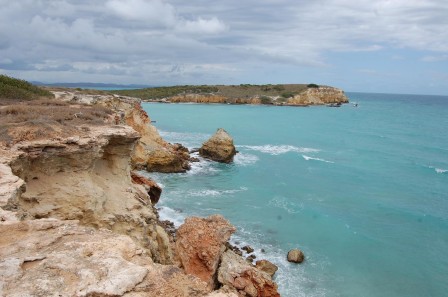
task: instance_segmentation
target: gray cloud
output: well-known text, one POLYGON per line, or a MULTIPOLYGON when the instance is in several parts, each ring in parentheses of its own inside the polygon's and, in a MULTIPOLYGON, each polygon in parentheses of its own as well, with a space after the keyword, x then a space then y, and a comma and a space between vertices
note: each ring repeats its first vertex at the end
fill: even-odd
POLYGON ((213 3, 203 0, 184 1, 178 0, 110 0, 98 1, 76 0, 24 0, 18 1, 0 0, 0 57, 0 71, 16 73, 25 78, 37 75, 33 70, 39 70, 43 80, 55 81, 63 77, 73 81, 88 80, 105 82, 111 78, 123 83, 176 83, 180 82, 217 83, 243 80, 261 68, 272 73, 281 69, 331 69, 333 62, 330 57, 332 53, 342 53, 379 52, 391 49, 422 51, 420 61, 433 61, 437 57, 445 57, 448 50, 448 2, 444 0, 421 1, 417 0, 372 1, 368 0, 322 0, 318 1, 288 0, 240 1, 230 0, 213 3))

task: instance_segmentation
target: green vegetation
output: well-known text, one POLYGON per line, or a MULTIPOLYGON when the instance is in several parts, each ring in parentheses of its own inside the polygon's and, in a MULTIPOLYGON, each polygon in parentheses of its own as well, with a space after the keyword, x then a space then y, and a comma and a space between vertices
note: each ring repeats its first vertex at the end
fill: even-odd
POLYGON ((312 83, 310 84, 308 84, 307 87, 310 88, 319 88, 319 85, 312 83))
POLYGON ((218 92, 218 88, 214 86, 200 85, 201 86, 185 85, 183 86, 161 87, 141 89, 129 90, 124 90, 114 91, 113 93, 145 99, 158 99, 184 94, 206 94, 218 92))
POLYGON ((289 84, 275 85, 269 84, 263 85, 242 84, 238 85, 208 85, 194 86, 190 85, 182 86, 163 87, 129 90, 121 90, 113 91, 113 93, 140 98, 144 100, 156 100, 179 95, 193 94, 216 95, 226 97, 230 99, 229 102, 232 102, 238 99, 244 99, 262 96, 271 97, 280 96, 284 93, 292 96, 306 90, 307 85, 303 84, 289 84))
POLYGON ((3 99, 26 100, 31 100, 46 97, 50 98, 53 97, 53 94, 46 90, 42 88, 36 86, 24 80, 17 79, 4 75, 0 75, 0 98, 3 99))
POLYGON ((263 104, 273 104, 272 98, 267 96, 261 96, 260 98, 260 102, 263 104))
POLYGON ((294 97, 295 94, 292 92, 285 92, 280 95, 280 96, 287 99, 288 98, 294 97))

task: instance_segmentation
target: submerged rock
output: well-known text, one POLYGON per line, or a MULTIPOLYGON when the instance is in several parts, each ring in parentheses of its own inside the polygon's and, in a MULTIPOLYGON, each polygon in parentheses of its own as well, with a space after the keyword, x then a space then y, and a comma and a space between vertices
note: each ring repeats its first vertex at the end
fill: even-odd
POLYGON ((210 289, 214 289, 215 285, 216 273, 221 256, 226 248, 225 244, 229 239, 231 235, 237 229, 220 215, 214 215, 206 218, 191 217, 186 219, 184 224, 180 226, 177 232, 176 248, 177 253, 186 272, 196 276, 205 281, 210 289))
POLYGON ((302 263, 304 260, 304 255, 302 251, 298 249, 293 249, 289 251, 287 255, 287 259, 289 262, 298 263, 302 263))
POLYGON ((223 129, 219 128, 215 134, 208 140, 203 144, 199 151, 199 153, 202 157, 213 160, 219 162, 225 163, 229 163, 233 161, 233 158, 236 153, 236 150, 233 141, 232 137, 223 129))

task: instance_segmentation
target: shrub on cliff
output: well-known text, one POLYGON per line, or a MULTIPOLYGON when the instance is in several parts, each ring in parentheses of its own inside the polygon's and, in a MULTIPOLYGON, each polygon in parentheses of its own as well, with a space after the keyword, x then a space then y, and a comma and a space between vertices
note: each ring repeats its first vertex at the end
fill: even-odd
POLYGON ((260 102, 263 104, 272 104, 273 102, 272 103, 272 98, 267 96, 261 96, 260 98, 260 102))
POLYGON ((308 84, 307 87, 310 88, 318 88, 320 87, 316 84, 312 83, 310 84, 308 84))
POLYGON ((36 99, 44 97, 53 97, 53 94, 46 90, 42 88, 36 86, 24 80, 14 78, 4 75, 0 75, 0 98, 4 99, 8 99, 29 100, 36 99))

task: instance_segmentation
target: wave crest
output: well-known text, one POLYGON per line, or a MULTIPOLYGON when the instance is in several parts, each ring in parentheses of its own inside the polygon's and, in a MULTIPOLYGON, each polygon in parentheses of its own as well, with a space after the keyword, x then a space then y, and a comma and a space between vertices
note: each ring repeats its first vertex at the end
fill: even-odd
POLYGON ((268 144, 268 145, 253 146, 245 145, 241 145, 237 147, 239 148, 256 151, 273 155, 277 155, 284 154, 290 152, 302 153, 319 152, 320 150, 312 148, 300 147, 298 147, 290 145, 272 145, 268 144))

